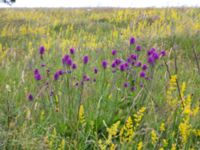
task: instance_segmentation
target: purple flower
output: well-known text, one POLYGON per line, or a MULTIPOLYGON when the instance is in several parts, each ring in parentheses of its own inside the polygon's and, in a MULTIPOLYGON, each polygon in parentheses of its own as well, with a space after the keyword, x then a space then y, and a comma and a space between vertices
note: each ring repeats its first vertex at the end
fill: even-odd
POLYGON ((137 67, 141 67, 142 63, 140 62, 138 62, 134 65, 137 67))
POLYGON ((135 43, 135 39, 136 38, 132 37, 130 39, 130 45, 136 44, 135 43))
POLYGON ((126 81, 124 84, 125 89, 126 88, 128 87, 128 83, 126 81))
POLYGON ((125 71, 126 67, 124 64, 121 64, 119 68, 120 68, 121 71, 125 71))
POLYGON ((121 60, 117 58, 115 60, 116 65, 117 65, 121 64, 121 60))
POLYGON ((35 75, 34 73, 34 78, 39 81, 40 79, 41 81, 41 77, 40 73, 36 73, 35 75))
POLYGON ((141 51, 141 46, 139 45, 136 46, 136 51, 141 51))
POLYGON ((34 72, 34 74, 39 74, 39 70, 37 69, 35 69, 34 72))
POLYGON ((102 66, 105 70, 107 68, 107 64, 108 64, 106 60, 103 60, 102 62, 102 66))
POLYGON ((146 76, 146 73, 143 71, 140 72, 140 77, 143 78, 147 77, 146 76))
POLYGON ((63 75, 64 73, 64 71, 63 70, 59 70, 58 73, 59 75, 63 75))
POLYGON ((28 96, 28 100, 31 101, 34 99, 33 95, 30 93, 28 96))
POLYGON ((73 59, 69 58, 66 60, 66 64, 69 66, 73 65, 72 64, 72 60, 73 59))
POLYGON ((166 51, 165 50, 161 50, 160 55, 162 57, 166 55, 166 51))
POLYGON ((145 64, 143 64, 142 69, 143 70, 147 70, 148 68, 149 67, 145 64))
POLYGON ((54 75, 54 80, 58 80, 59 76, 59 72, 56 72, 54 75))
POLYGON ((98 69, 96 68, 94 68, 94 73, 97 74, 98 73, 98 69))
POLYGON ((159 59, 159 54, 157 52, 153 52, 153 54, 152 55, 155 60, 159 59))
POLYGON ((87 55, 83 57, 83 63, 86 64, 88 63, 89 59, 89 57, 87 55))
POLYGON ((70 54, 72 54, 72 56, 75 52, 75 48, 70 48, 70 54))
POLYGON ((125 62, 124 64, 127 69, 129 66, 128 62, 125 62))
POLYGON ((39 51, 40 54, 43 55, 45 51, 45 47, 44 46, 40 46, 39 51))
POLYGON ((111 65, 112 68, 115 68, 116 66, 116 62, 114 60, 111 65))
POLYGON ((62 61, 63 65, 66 65, 67 63, 66 64, 67 60, 71 57, 68 55, 64 55, 64 58, 63 56, 62 61))
POLYGON ((149 57, 148 58, 148 63, 150 64, 154 64, 155 61, 153 57, 151 56, 149 57))
POLYGON ((127 60, 128 63, 132 63, 132 61, 130 57, 128 57, 127 60))
POLYGON ((45 67, 46 65, 45 64, 41 64, 41 67, 45 67))
POLYGON ((73 65, 72 63, 72 69, 76 69, 77 67, 78 66, 74 63, 73 65))
POLYGON ((134 60, 137 60, 138 59, 138 55, 134 54, 133 53, 130 57, 134 60))
POLYGON ((116 50, 112 50, 112 54, 113 56, 117 54, 117 51, 116 50))

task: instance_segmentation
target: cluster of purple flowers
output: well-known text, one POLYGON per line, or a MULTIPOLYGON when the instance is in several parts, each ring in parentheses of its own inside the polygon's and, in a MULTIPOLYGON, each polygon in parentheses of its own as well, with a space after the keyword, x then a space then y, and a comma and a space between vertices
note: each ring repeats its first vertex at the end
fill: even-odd
POLYGON ((151 49, 147 51, 148 61, 148 62, 150 65, 154 65, 157 60, 162 57, 166 55, 166 54, 165 50, 163 50, 159 52, 154 48, 151 48, 151 49))
POLYGON ((38 81, 42 79, 40 78, 42 78, 40 73, 38 69, 35 69, 34 72, 34 76, 35 80, 39 80, 38 81))

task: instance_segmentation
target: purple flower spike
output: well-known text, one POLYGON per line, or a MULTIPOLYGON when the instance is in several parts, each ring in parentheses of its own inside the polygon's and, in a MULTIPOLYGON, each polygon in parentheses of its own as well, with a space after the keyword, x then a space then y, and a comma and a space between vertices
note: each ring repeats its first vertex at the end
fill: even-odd
POLYGON ((121 64, 121 60, 117 58, 115 60, 116 65, 117 65, 121 64))
POLYGON ((103 60, 102 62, 102 66, 105 70, 107 68, 107 64, 108 64, 106 60, 103 60))
POLYGON ((41 80, 41 76, 40 73, 38 73, 34 75, 35 80, 39 80, 37 81, 41 80))
POLYGON ((28 100, 31 101, 33 101, 34 98, 32 94, 30 93, 28 96, 28 100))
POLYGON ((97 74, 98 73, 98 69, 96 68, 94 68, 94 73, 97 74))
POLYGON ((39 51, 40 54, 43 55, 45 51, 45 47, 44 46, 40 46, 39 51))
POLYGON ((149 67, 145 64, 143 64, 142 69, 143 70, 147 70, 148 68, 149 67))
POLYGON ((75 48, 70 48, 70 54, 72 54, 72 56, 75 52, 75 48))
POLYGON ((136 44, 134 43, 136 42, 134 37, 131 37, 130 40, 130 45, 136 44))
POLYGON ((136 46, 136 51, 141 51, 141 46, 139 45, 136 46))
POLYGON ((54 75, 54 80, 58 80, 59 78, 59 72, 56 72, 54 75))
POLYGON ((140 76, 141 78, 145 78, 146 76, 146 74, 143 70, 141 73, 140 71, 140 76))
POLYGON ((148 63, 150 64, 154 64, 155 61, 153 57, 151 55, 148 59, 148 63))
POLYGON ((83 63, 86 64, 88 63, 89 59, 89 57, 87 55, 83 57, 83 63))
POLYGON ((114 57, 117 53, 117 51, 116 50, 112 50, 112 54, 114 57))
POLYGON ((160 55, 162 57, 164 57, 166 55, 166 51, 165 50, 161 50, 160 55))
POLYGON ((73 65, 72 63, 72 69, 76 69, 77 67, 78 66, 74 63, 73 65))
POLYGON ((64 58, 63 56, 62 61, 63 65, 66 65, 67 63, 66 64, 67 60, 71 57, 68 55, 64 55, 64 58))

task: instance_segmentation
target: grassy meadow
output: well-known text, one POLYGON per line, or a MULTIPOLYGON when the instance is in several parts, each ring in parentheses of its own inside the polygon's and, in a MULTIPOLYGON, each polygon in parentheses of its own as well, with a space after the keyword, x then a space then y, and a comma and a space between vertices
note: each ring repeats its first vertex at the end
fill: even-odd
POLYGON ((131 149, 136 150, 200 150, 200 35, 200 9, 195 8, 145 9, 105 9, 0 9, 0 150, 63 150, 74 149, 127 150, 131 149))

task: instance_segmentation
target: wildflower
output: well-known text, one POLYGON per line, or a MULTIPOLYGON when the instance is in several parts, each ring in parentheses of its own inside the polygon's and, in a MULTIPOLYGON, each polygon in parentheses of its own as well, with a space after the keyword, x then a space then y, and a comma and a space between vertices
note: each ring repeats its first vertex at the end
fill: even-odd
POLYGON ((153 145, 155 145, 158 139, 157 135, 154 129, 153 131, 152 129, 151 134, 151 140, 153 145))
POLYGON ((153 54, 156 50, 155 48, 151 48, 148 52, 147 50, 147 55, 149 56, 153 54))
POLYGON ((71 58, 68 58, 66 61, 66 65, 71 66, 72 64, 73 63, 71 58))
POLYGON ((70 48, 70 54, 72 54, 72 56, 75 52, 75 48, 70 48))
POLYGON ((162 57, 166 55, 166 51, 165 50, 161 50, 160 55, 162 57))
POLYGON ((68 55, 64 55, 64 58, 63 56, 62 61, 63 65, 66 65, 67 60, 71 57, 68 55))
POLYGON ((40 55, 43 55, 45 51, 45 47, 44 46, 40 46, 39 51, 40 55))
POLYGON ((126 67, 124 64, 121 64, 120 66, 120 70, 123 71, 125 71, 126 67))
POLYGON ((172 144, 171 150, 176 150, 176 144, 172 144))
POLYGON ((140 141, 137 146, 137 150, 142 150, 143 144, 143 143, 144 142, 140 141))
POLYGON ((37 69, 35 69, 34 72, 34 74, 39 74, 39 70, 37 69))
POLYGON ((39 79, 40 81, 42 77, 41 77, 40 73, 36 73, 34 76, 35 79, 39 81, 39 79))
POLYGON ((31 101, 34 99, 33 95, 30 93, 28 96, 28 100, 31 101))
POLYGON ((80 124, 84 127, 86 123, 85 118, 84 112, 84 108, 82 104, 81 104, 79 108, 79 118, 80 124))
POLYGON ((94 73, 97 74, 98 73, 98 69, 96 68, 94 68, 94 73))
POLYGON ((134 118, 135 124, 136 122, 135 128, 138 127, 144 115, 145 110, 146 112, 146 107, 141 107, 139 111, 135 114, 134 113, 134 118))
POLYGON ((106 144, 103 143, 101 139, 99 140, 98 141, 98 145, 100 149, 101 150, 106 150, 106 144))
POLYGON ((180 123, 179 126, 179 131, 181 136, 181 140, 183 144, 186 144, 187 142, 187 140, 190 134, 190 125, 188 121, 189 120, 185 120, 185 121, 180 123))
POLYGON ((121 128, 120 133, 120 141, 121 143, 126 142, 130 142, 132 139, 134 135, 133 124, 133 122, 130 116, 129 116, 125 123, 125 125, 121 128))
POLYGON ((126 88, 128 87, 128 83, 126 81, 124 84, 125 89, 126 88))
POLYGON ((116 50, 112 50, 112 54, 114 57, 117 53, 117 51, 116 50))
POLYGON ((138 59, 138 55, 137 54, 133 54, 130 56, 133 60, 137 60, 138 59))
POLYGON ((74 62, 71 67, 73 68, 71 69, 76 69, 77 67, 77 66, 74 62))
POLYGON ((140 77, 143 78, 147 77, 146 76, 146 73, 143 71, 140 72, 140 77))
POLYGON ((63 75, 64 73, 64 71, 63 70, 59 70, 58 73, 59 75, 63 75))
POLYGON ((115 61, 116 65, 122 64, 121 63, 122 61, 120 59, 116 58, 115 61))
POLYGON ((136 51, 141 51, 141 46, 139 45, 136 46, 136 51))
POLYGON ((155 61, 154 57, 150 56, 148 58, 148 63, 152 65, 153 65, 155 61))
POLYGON ((113 61, 111 65, 112 68, 115 68, 117 66, 115 61, 113 61))
POLYGON ((59 72, 56 72, 54 75, 54 80, 58 80, 59 76, 59 72))
POLYGON ((41 64, 41 67, 45 67, 46 65, 45 64, 41 64))
POLYGON ((102 62, 102 66, 105 70, 107 67, 107 62, 108 61, 104 60, 102 62))
POLYGON ((83 57, 83 63, 86 64, 88 63, 89 59, 89 57, 87 55, 83 57))
POLYGON ((134 43, 136 42, 134 37, 131 37, 130 40, 130 45, 136 44, 134 43))
POLYGON ((112 137, 116 136, 118 131, 118 128, 120 124, 120 121, 118 121, 109 128, 107 128, 108 136, 107 142, 105 143, 110 144, 111 144, 112 140, 112 137))
POLYGON ((157 52, 153 52, 153 54, 152 55, 155 60, 159 59, 159 54, 157 52))
POLYGON ((143 70, 147 70, 148 68, 149 67, 145 64, 143 64, 142 69, 143 70))
POLYGON ((160 127, 160 131, 163 132, 165 131, 165 124, 163 123, 161 123, 160 127))
POLYGON ((135 66, 137 67, 141 67, 142 63, 140 62, 136 62, 135 66))

